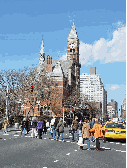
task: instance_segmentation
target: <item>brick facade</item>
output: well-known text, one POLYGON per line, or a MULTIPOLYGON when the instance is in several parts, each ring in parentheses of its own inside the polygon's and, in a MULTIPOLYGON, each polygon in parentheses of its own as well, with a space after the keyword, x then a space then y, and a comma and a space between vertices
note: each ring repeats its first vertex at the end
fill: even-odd
MULTIPOLYGON (((79 41, 75 27, 74 23, 68 37, 67 52, 67 60, 52 60, 52 56, 50 55, 47 56, 47 60, 45 60, 45 58, 39 60, 43 60, 43 62, 40 61, 38 67, 37 67, 39 72, 43 67, 45 69, 47 73, 50 77, 53 82, 52 83, 52 90, 50 94, 50 99, 41 101, 37 104, 35 105, 34 110, 35 111, 30 110, 30 116, 36 115, 39 116, 43 110, 43 114, 45 111, 49 111, 55 113, 55 114, 60 113, 62 114, 62 109, 65 104, 64 103, 70 93, 75 90, 76 92, 74 93, 79 95, 78 96, 80 96, 79 94, 80 84, 80 71, 81 65, 79 62, 79 41), (50 106, 48 110, 47 105, 49 105, 50 106)), ((24 109, 25 112, 29 112, 28 111, 30 107, 30 105, 28 102, 28 104, 24 109)), ((41 58, 44 55, 43 50, 41 50, 41 58)))

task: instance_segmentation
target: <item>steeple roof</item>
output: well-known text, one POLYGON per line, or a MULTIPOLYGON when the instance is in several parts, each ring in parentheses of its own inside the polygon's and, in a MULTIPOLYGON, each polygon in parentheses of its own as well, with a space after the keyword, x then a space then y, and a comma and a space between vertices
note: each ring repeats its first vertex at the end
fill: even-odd
POLYGON ((70 33, 68 37, 68 39, 78 39, 78 37, 75 26, 75 25, 73 21, 73 25, 71 29, 70 33))
POLYGON ((45 53, 44 52, 44 43, 42 39, 42 41, 40 53, 41 54, 45 53))

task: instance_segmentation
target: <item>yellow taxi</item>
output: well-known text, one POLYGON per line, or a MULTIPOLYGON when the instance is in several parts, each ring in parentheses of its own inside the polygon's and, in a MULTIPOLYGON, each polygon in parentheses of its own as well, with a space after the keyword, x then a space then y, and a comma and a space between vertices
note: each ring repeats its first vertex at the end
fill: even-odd
POLYGON ((126 130, 122 123, 116 123, 110 122, 106 122, 104 126, 105 134, 105 138, 118 139, 122 140, 126 140, 126 130))

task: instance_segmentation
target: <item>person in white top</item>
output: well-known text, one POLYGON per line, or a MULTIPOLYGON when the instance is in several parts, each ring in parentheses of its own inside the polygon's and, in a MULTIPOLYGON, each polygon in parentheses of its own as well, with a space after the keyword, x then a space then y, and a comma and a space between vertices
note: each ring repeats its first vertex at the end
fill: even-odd
POLYGON ((51 133, 51 138, 53 139, 54 137, 54 141, 55 139, 56 134, 54 124, 56 119, 55 116, 53 116, 53 120, 52 118, 50 125, 51 133), (53 135, 54 135, 55 136, 53 136, 53 135))

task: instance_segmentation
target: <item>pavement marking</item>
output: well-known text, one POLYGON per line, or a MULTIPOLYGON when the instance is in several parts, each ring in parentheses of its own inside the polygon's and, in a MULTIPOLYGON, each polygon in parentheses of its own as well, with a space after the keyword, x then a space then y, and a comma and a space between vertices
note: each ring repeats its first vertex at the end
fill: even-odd
POLYGON ((66 135, 67 135, 67 134, 66 133, 66 135))
POLYGON ((5 138, 4 140, 6 140, 5 138))
POLYGON ((44 139, 46 139, 45 137, 44 139))
POLYGON ((112 148, 111 151, 115 150, 116 149, 112 148))
POLYGON ((78 151, 76 149, 73 151, 78 151))
POLYGON ((71 141, 67 141, 65 142, 69 142, 71 141))
POLYGON ((107 149, 112 149, 110 148, 104 148, 107 149))
POLYGON ((111 142, 109 143, 113 143, 115 142, 111 142))
POLYGON ((20 132, 22 131, 18 131, 16 132, 20 132))
POLYGON ((18 135, 13 135, 16 136, 20 136, 18 135))
POLYGON ((57 160, 53 162, 58 162, 60 160, 57 160))
POLYGON ((70 155, 70 153, 65 154, 68 155, 70 155))
POLYGON ((106 147, 102 147, 100 148, 104 148, 106 147))
POLYGON ((48 167, 44 167, 42 168, 46 168, 48 167))
POLYGON ((71 137, 73 136, 68 136, 71 137))
POLYGON ((2 134, 5 135, 10 135, 8 134, 2 134))
POLYGON ((123 144, 121 145, 125 145, 127 144, 123 144))
POLYGON ((30 136, 24 136, 27 137, 32 137, 30 136))
POLYGON ((121 143, 117 143, 115 144, 119 144, 121 143))
POLYGON ((94 145, 89 145, 92 146, 94 145))
POLYGON ((118 151, 122 151, 120 150, 115 150, 118 151))
POLYGON ((127 152, 125 151, 120 151, 123 152, 127 152))

